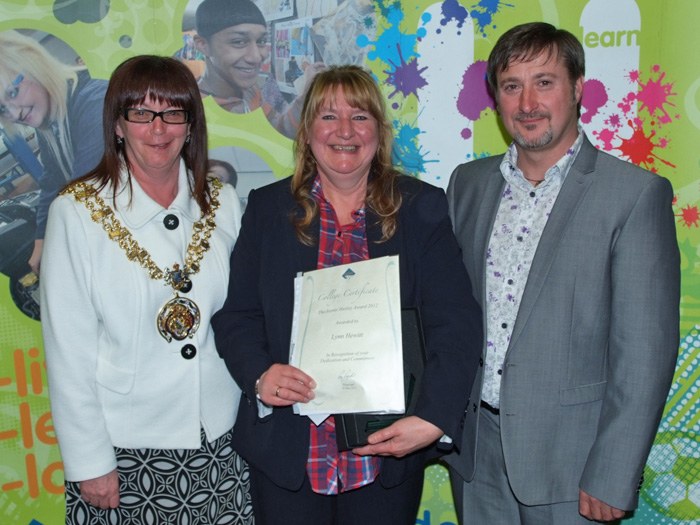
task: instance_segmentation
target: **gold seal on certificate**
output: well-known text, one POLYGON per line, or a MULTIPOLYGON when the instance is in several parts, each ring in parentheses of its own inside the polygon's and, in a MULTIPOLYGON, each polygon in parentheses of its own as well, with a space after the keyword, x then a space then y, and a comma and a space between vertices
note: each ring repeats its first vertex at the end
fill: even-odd
POLYGON ((295 404, 295 412, 320 420, 329 414, 360 413, 375 413, 380 414, 403 413, 405 408, 403 373, 399 263, 399 256, 388 256, 303 273, 295 279, 295 306, 290 351, 290 363, 309 374, 316 382, 315 397, 311 402, 295 404))

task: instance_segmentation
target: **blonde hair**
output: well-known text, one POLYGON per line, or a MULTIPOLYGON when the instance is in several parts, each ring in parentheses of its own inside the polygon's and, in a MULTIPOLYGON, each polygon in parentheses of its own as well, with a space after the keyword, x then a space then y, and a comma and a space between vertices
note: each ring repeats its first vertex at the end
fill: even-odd
MULTIPOLYGON (((49 95, 49 113, 46 121, 36 130, 46 141, 67 182, 72 179, 73 151, 67 112, 67 101, 77 82, 76 68, 63 64, 51 55, 36 41, 13 30, 0 32, 0 86, 9 87, 19 74, 29 77, 41 85, 49 95)), ((16 124, 8 119, 0 117, 0 121, 9 136, 16 136, 20 134, 16 124)))
POLYGON ((389 239, 395 234, 398 222, 398 213, 402 200, 401 194, 397 186, 399 173, 392 165, 392 145, 393 137, 391 127, 386 117, 383 97, 376 83, 370 74, 357 65, 331 66, 315 76, 309 88, 304 101, 299 128, 296 136, 294 149, 295 157, 295 167, 291 184, 293 196, 303 212, 292 217, 298 238, 303 244, 312 245, 314 240, 308 230, 318 212, 316 203, 311 194, 311 188, 316 175, 316 162, 309 141, 314 120, 326 102, 332 99, 340 89, 350 107, 360 108, 370 113, 377 120, 378 130, 378 148, 370 167, 365 205, 378 216, 382 231, 381 243, 389 239))

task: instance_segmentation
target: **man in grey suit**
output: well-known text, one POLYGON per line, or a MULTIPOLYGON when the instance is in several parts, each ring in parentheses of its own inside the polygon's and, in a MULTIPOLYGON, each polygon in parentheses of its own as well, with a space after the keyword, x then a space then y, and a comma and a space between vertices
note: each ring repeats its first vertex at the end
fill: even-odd
POLYGON ((584 81, 584 50, 574 35, 544 23, 529 23, 511 29, 498 40, 488 60, 487 78, 503 126, 513 140, 505 155, 478 160, 456 167, 447 190, 451 215, 475 296, 483 308, 486 338, 483 357, 465 417, 461 447, 447 459, 460 522, 478 525, 555 525, 617 520, 636 507, 643 467, 652 444, 673 375, 678 346, 680 274, 670 183, 665 179, 596 150, 577 124, 584 81))

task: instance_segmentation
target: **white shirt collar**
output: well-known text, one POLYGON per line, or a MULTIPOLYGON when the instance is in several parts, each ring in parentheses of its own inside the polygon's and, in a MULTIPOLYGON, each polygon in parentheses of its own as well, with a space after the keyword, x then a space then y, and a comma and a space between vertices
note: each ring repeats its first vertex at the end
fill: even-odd
MULTIPOLYGON (((135 178, 131 176, 131 192, 128 191, 129 184, 127 180, 128 173, 125 167, 120 174, 119 189, 116 196, 116 207, 124 223, 128 228, 137 229, 143 226, 166 209, 147 195, 135 178)), ((190 177, 183 161, 181 158, 179 167, 178 184, 178 192, 174 200, 166 210, 185 216, 193 222, 199 219, 201 215, 201 210, 195 199, 192 197, 189 182, 190 177)), ((106 197, 105 192, 111 197, 111 190, 104 188, 102 197, 106 197)))
MULTIPOLYGON (((571 167, 581 148, 584 134, 581 127, 579 125, 577 138, 562 157, 551 167, 546 171, 542 188, 553 181, 562 183, 568 174, 571 167)), ((515 143, 511 143, 504 156, 500 164, 501 172, 507 182, 530 191, 532 190, 532 185, 526 181, 522 172, 517 166, 518 155, 515 143)))

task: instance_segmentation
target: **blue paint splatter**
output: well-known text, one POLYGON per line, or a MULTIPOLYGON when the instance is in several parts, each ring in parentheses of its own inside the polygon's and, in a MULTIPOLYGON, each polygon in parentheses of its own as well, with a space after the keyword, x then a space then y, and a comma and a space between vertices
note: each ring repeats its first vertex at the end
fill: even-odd
POLYGON ((425 164, 428 162, 437 162, 437 160, 426 160, 427 152, 421 151, 421 147, 417 146, 418 140, 418 135, 423 132, 418 128, 394 119, 393 124, 395 131, 395 139, 392 154, 393 163, 403 171, 404 173, 415 176, 426 173, 425 164))
POLYGON ((441 26, 446 26, 450 21, 455 20, 457 23, 457 27, 461 29, 469 16, 468 10, 460 5, 457 0, 445 0, 441 7, 443 17, 440 21, 441 26))
POLYGON ((428 33, 424 27, 418 28, 415 34, 402 33, 400 27, 404 14, 399 5, 391 5, 386 12, 386 20, 389 25, 381 34, 377 33, 377 41, 370 41, 366 35, 359 35, 356 41, 358 46, 365 47, 372 45, 374 49, 368 52, 368 60, 379 60, 387 64, 394 69, 402 64, 404 59, 408 63, 417 56, 416 47, 417 41, 428 33))
POLYGON ((486 36, 486 31, 488 27, 492 25, 494 16, 500 11, 502 7, 514 7, 514 4, 509 4, 505 3, 500 0, 480 0, 477 4, 472 7, 471 16, 475 21, 483 37, 486 36))
POLYGON ((465 159, 468 161, 475 160, 492 156, 493 154, 487 151, 483 151, 485 152, 475 152, 470 154, 470 153, 466 154, 465 159))
MULTIPOLYGON (((380 15, 377 25, 378 29, 375 41, 370 41, 366 35, 359 35, 356 41, 359 47, 371 47, 367 54, 368 60, 380 62, 382 70, 386 75, 385 85, 395 88, 388 98, 401 94, 403 98, 413 95, 417 96, 418 89, 428 85, 422 74, 428 67, 420 67, 418 62, 417 43, 428 34, 425 25, 433 18, 429 13, 423 13, 420 18, 420 26, 415 33, 403 32, 400 26, 405 17, 402 4, 398 1, 376 0, 380 15)), ((434 160, 426 160, 427 153, 419 146, 418 137, 422 131, 413 125, 393 120, 395 138, 392 154, 393 163, 405 173, 415 176, 426 173, 425 166, 427 162, 438 162, 434 160)), ((391 106, 393 110, 400 110, 401 100, 394 100, 391 106)))

